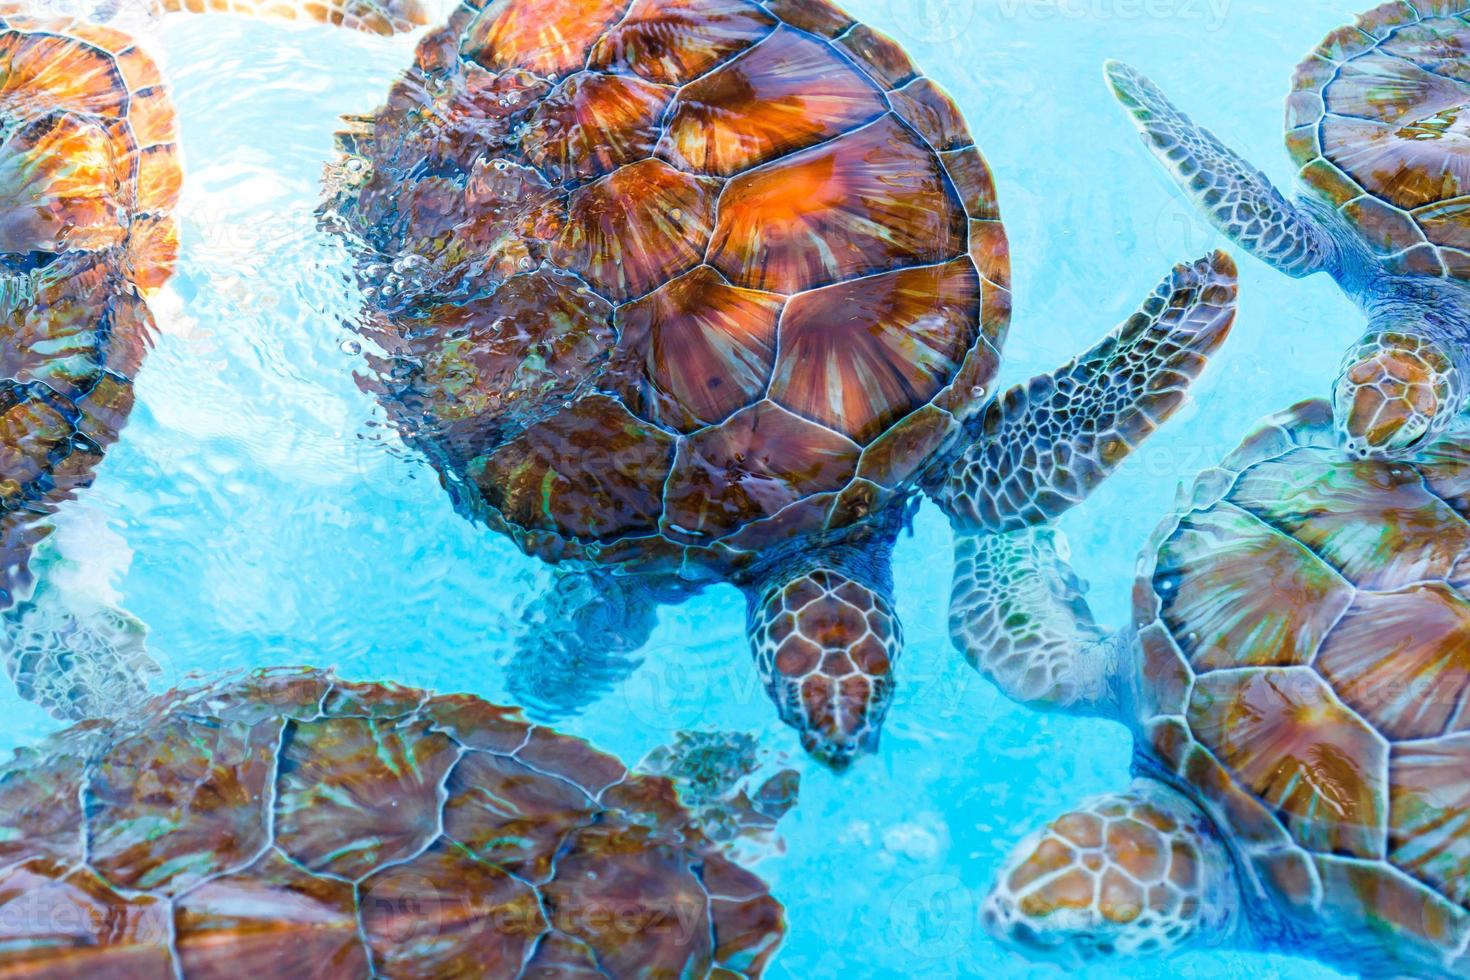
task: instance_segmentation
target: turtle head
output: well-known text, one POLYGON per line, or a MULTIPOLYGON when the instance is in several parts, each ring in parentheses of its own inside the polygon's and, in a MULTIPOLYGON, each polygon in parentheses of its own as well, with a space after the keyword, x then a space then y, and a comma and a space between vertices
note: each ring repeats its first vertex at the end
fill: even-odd
POLYGON ((1393 458, 1406 455, 1438 439, 1466 404, 1465 375, 1451 347, 1418 330, 1374 329, 1349 353, 1335 389, 1334 414, 1340 446, 1353 458, 1393 458))
POLYGON ((901 647, 901 632, 892 599, 884 554, 878 575, 838 549, 807 556, 807 561, 786 563, 761 586, 750 590, 748 633, 761 677, 782 718, 799 732, 804 750, 833 770, 844 771, 858 758, 877 750, 883 721, 895 695, 893 668, 901 647))
POLYGON ((1189 945, 1219 945, 1231 941, 1241 926, 1241 898, 1229 854, 1208 818, 1185 796, 1151 779, 1139 779, 1128 792, 1090 799, 1023 841, 1004 864, 980 911, 983 927, 1000 942, 1029 958, 1075 966, 1086 961, 1137 954, 1158 955, 1189 945))

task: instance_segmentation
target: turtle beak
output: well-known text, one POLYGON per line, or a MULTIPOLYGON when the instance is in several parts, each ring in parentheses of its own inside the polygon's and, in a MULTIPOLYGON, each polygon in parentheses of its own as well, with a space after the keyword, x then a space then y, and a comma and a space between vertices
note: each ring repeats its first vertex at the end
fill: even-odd
POLYGON ((873 728, 867 728, 863 731, 850 735, 807 731, 802 733, 801 741, 804 749, 814 758, 834 772, 841 773, 846 772, 857 759, 875 753, 879 746, 881 730, 873 728))

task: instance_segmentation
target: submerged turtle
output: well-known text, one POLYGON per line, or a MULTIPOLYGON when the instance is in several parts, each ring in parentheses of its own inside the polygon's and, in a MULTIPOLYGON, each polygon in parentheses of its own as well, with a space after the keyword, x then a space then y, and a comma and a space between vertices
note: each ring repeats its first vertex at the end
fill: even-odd
POLYGON ((772 837, 780 818, 796 804, 801 775, 793 769, 783 769, 748 790, 753 774, 767 767, 758 738, 746 733, 697 731, 678 733, 673 744, 656 749, 643 760, 639 768, 646 773, 670 777, 678 789, 682 802, 691 810, 704 833, 719 844, 744 839, 761 853, 784 846, 772 837))
POLYGON ((124 613, 100 608, 81 614, 67 599, 32 582, 31 553, 51 531, 54 509, 91 483, 95 468, 127 419, 133 403, 132 382, 152 336, 154 324, 145 298, 171 276, 177 247, 172 213, 179 187, 174 115, 154 64, 123 35, 91 24, 69 24, 9 15, 0 20, 0 110, 7 120, 0 147, 0 326, 0 597, 6 611, 4 650, 7 669, 25 693, 59 714, 93 710, 96 702, 131 693, 145 667, 141 626, 124 613), (75 669, 57 669, 64 657, 75 669))
POLYGON ((1082 360, 994 402, 991 397, 1011 305, 1008 249, 990 173, 955 104, 889 39, 820 0, 497 0, 463 4, 420 44, 415 64, 375 115, 355 120, 330 176, 324 219, 358 249, 374 389, 409 443, 426 454, 461 509, 510 537, 525 552, 559 564, 558 587, 537 618, 556 625, 557 670, 537 636, 514 679, 526 699, 566 708, 580 703, 649 636, 656 605, 728 581, 748 596, 748 636, 770 695, 813 753, 838 766, 876 745, 901 644, 888 559, 916 487, 929 488, 963 528, 1039 521, 1075 503, 1174 410, 1233 319, 1235 269, 1223 254, 1177 269, 1137 315, 1082 360))
POLYGON ((269 671, 236 681, 160 697, 121 721, 78 725, 0 770, 0 968, 5 976, 530 977, 759 976, 784 933, 783 912, 760 879, 732 862, 693 825, 667 778, 630 773, 613 757, 470 695, 439 696, 387 684, 351 684, 316 671, 269 671))
POLYGON ((1459 425, 1403 461, 1345 460, 1337 453, 1329 404, 1319 400, 1281 415, 1198 482, 1139 562, 1133 627, 1108 636, 1094 624, 1071 571, 1058 559, 1048 531, 1022 531, 991 542, 992 568, 1004 569, 990 603, 955 631, 1008 694, 1032 704, 1121 718, 1134 731, 1136 781, 1127 792, 1086 802, 1023 843, 1004 867, 983 912, 989 929, 1025 953, 1068 960, 1213 945, 1304 954, 1370 978, 1470 977, 1470 516, 1470 425, 1459 425))
MULTIPOLYGON (((0 4, 0 175, 0 452, 0 610, 6 610, 0 654, 24 693, 61 717, 80 717, 141 694, 150 663, 143 652, 144 629, 132 617, 111 605, 34 580, 65 558, 35 550, 53 530, 55 509, 90 484, 97 466, 131 414, 134 378, 155 335, 148 300, 172 276, 178 247, 173 213, 182 181, 175 112, 157 65, 132 37, 118 30, 80 20, 27 15, 20 4, 0 4)), ((300 6, 231 0, 231 12, 325 20, 384 33, 423 21, 416 6, 344 0, 300 6)), ((179 0, 152 0, 153 10, 205 8, 179 0)))
POLYGON ((1470 76, 1466 69, 1470 37, 1470 2, 1447 0, 1393 0, 1362 16, 1355 27, 1335 31, 1297 70, 1286 112, 1286 142, 1307 193, 1291 203, 1260 172, 1187 117, 1139 72, 1114 62, 1107 67, 1112 85, 1144 135, 1144 141, 1216 227, 1264 261, 1296 278, 1327 271, 1370 318, 1369 331, 1348 352, 1334 395, 1340 444, 1360 457, 1404 454, 1435 439, 1465 407, 1470 391, 1470 76))

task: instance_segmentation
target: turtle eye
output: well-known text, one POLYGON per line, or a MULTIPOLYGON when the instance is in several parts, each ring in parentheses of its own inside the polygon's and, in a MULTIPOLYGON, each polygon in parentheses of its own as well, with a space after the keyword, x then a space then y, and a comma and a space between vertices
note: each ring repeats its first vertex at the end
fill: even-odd
POLYGON ((52 264, 59 256, 57 252, 47 251, 33 251, 24 252, 0 252, 0 268, 8 272, 23 273, 45 268, 52 264))

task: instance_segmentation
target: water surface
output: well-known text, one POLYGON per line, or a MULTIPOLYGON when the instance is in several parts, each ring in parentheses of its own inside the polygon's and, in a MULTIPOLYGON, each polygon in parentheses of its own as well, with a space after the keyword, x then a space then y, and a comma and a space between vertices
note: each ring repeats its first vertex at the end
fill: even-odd
MULTIPOLYGON (((351 377, 360 360, 347 326, 356 302, 344 251, 314 228, 320 175, 340 113, 371 111, 410 55, 413 43, 220 18, 169 18, 155 36, 175 83, 189 173, 182 209, 183 259, 163 337, 138 379, 139 409, 81 506, 108 526, 125 605, 148 623, 170 680, 192 671, 309 662, 348 674, 505 699, 502 669, 523 605, 549 580, 546 569, 454 513, 430 469, 402 449, 351 377)), ((1019 836, 1079 798, 1125 785, 1130 747, 1120 726, 1039 716, 1010 705, 959 660, 946 639, 950 531, 930 506, 897 551, 898 602, 909 640, 881 752, 840 778, 808 763, 763 694, 744 643, 744 600, 725 587, 663 614, 640 671, 567 727, 634 761, 684 727, 750 730, 804 771, 802 804, 783 824, 787 852, 759 865, 790 909, 791 933, 772 973, 777 977, 1035 977, 1052 972, 1004 954, 976 926, 974 911, 996 866, 1019 836)), ((1013 250, 1017 307, 1002 380, 1009 385, 1060 365, 1126 317, 1172 264, 1216 247, 1146 154, 1100 79, 1103 59, 1133 62, 1283 185, 1292 173, 1280 139, 1281 107, 1295 63, 1331 29, 1350 21, 1358 3, 1330 0, 847 0, 850 11, 903 41, 921 67, 957 97, 996 176, 1013 250)), ((1197 399, 1064 524, 1100 619, 1123 623, 1138 549, 1169 508, 1178 485, 1234 447, 1261 416, 1329 390, 1341 354, 1362 320, 1326 277, 1296 283, 1242 257, 1241 314, 1234 337, 1197 389, 1197 399)), ((1336 977, 1309 962, 1244 954, 1196 953, 1171 960, 1094 966, 1074 977, 1336 977)), ((25 744, 55 725, 0 685, 0 747, 25 744)))

